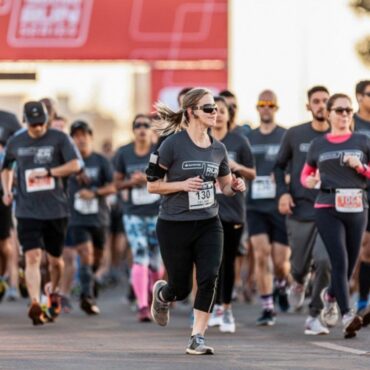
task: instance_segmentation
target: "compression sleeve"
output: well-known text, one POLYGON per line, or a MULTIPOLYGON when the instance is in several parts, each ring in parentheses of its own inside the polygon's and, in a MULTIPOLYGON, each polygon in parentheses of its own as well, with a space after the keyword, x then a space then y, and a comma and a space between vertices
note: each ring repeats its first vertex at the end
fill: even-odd
POLYGON ((306 183, 307 178, 311 175, 315 174, 316 172, 316 168, 312 166, 311 166, 306 163, 303 168, 301 172, 301 175, 300 180, 303 187, 307 188, 306 183))

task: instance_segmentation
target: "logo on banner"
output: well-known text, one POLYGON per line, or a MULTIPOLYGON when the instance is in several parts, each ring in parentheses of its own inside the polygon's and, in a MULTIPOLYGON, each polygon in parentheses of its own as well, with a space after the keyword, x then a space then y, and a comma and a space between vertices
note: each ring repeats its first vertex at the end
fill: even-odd
POLYGON ((78 47, 83 45, 86 41, 88 34, 92 9, 93 5, 93 0, 13 0, 14 4, 11 13, 8 34, 8 43, 14 47, 78 47))

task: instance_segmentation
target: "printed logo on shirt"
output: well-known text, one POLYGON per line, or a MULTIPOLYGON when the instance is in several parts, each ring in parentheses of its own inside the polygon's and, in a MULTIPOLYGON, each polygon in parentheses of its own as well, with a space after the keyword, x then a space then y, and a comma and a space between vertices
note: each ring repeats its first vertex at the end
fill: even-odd
POLYGON ((370 138, 370 130, 360 129, 355 131, 362 134, 363 134, 370 138))
POLYGON ((126 168, 128 174, 130 174, 136 172, 145 172, 145 171, 147 167, 147 163, 143 163, 145 164, 137 164, 127 165, 126 168))
POLYGON ((97 167, 86 167, 84 170, 86 174, 87 177, 92 180, 97 180, 98 178, 99 172, 99 168, 97 167))
POLYGON ((197 161, 184 161, 182 164, 182 169, 185 170, 197 170, 202 171, 202 175, 206 177, 210 177, 217 178, 219 170, 219 165, 215 163, 211 162, 197 161))
POLYGON ((299 151, 303 153, 307 153, 308 152, 311 145, 311 143, 301 143, 299 147, 299 151))
POLYGON ((358 158, 361 161, 364 155, 365 154, 361 151, 357 150, 346 150, 344 151, 335 151, 324 153, 319 156, 319 162, 322 162, 328 160, 332 160, 339 159, 340 161, 340 165, 345 166, 344 159, 349 156, 354 156, 358 158))
POLYGON ((22 147, 18 149, 18 155, 21 157, 33 156, 34 158, 34 163, 37 164, 47 164, 52 162, 54 151, 54 147, 50 146, 45 146, 41 147, 22 147))
POLYGON ((275 161, 280 148, 280 144, 263 144, 259 145, 253 145, 252 148, 252 153, 255 154, 265 154, 265 158, 263 158, 267 161, 275 161))
POLYGON ((233 151, 228 151, 228 155, 229 159, 234 160, 232 161, 236 161, 237 155, 237 153, 233 151))

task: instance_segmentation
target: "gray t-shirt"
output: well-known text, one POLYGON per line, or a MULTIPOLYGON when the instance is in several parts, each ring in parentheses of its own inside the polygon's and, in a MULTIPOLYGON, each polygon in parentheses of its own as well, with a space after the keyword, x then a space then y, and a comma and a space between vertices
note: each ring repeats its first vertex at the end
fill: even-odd
POLYGON ((251 182, 250 185, 247 197, 247 209, 263 212, 278 212, 278 209, 276 193, 276 185, 273 180, 272 175, 283 136, 287 130, 277 125, 276 128, 269 134, 262 134, 259 128, 252 130, 248 136, 252 149, 256 165, 256 179, 251 182))
POLYGON ((163 142, 159 149, 159 163, 168 169, 167 174, 167 182, 184 181, 191 177, 201 176, 204 181, 202 190, 197 192, 178 192, 162 196, 159 218, 171 221, 189 221, 209 219, 217 216, 219 209, 215 194, 214 184, 217 177, 227 176, 230 172, 226 148, 223 144, 211 137, 212 143, 208 148, 203 148, 196 146, 185 130, 172 135, 163 142))
MULTIPOLYGON (((228 197, 221 193, 217 193, 217 199, 219 203, 220 210, 219 211, 220 217, 222 221, 239 224, 245 223, 246 211, 246 192, 239 192, 232 197, 228 197)), ((227 150, 229 159, 233 160, 239 164, 252 169, 254 165, 253 161, 253 157, 248 139, 237 134, 232 131, 227 134, 221 141, 225 146, 227 150)))
POLYGON ((50 128, 42 137, 36 139, 31 137, 26 130, 19 132, 9 140, 6 148, 3 168, 11 168, 15 161, 17 165, 17 175, 16 218, 27 218, 44 220, 64 218, 69 216, 67 196, 64 185, 65 183, 62 178, 49 177, 45 177, 35 181, 29 180, 29 174, 33 169, 42 168, 53 168, 75 159, 79 159, 79 155, 76 148, 69 137, 62 132, 50 128))
POLYGON ((68 183, 68 187, 70 210, 71 215, 69 223, 72 226, 92 226, 94 227, 109 226, 109 211, 105 197, 97 197, 91 200, 87 200, 80 199, 77 193, 82 189, 86 189, 93 190, 104 186, 113 181, 113 169, 111 163, 103 156, 97 153, 93 152, 89 157, 83 158, 84 162, 84 173, 88 180, 88 183, 82 183, 78 181, 78 176, 74 175, 69 177, 68 183))
MULTIPOLYGON (((130 214, 140 216, 153 216, 158 214, 160 196, 157 194, 150 194, 147 190, 147 185, 121 191, 121 196, 123 200, 123 210, 124 214, 130 214)), ((141 172, 145 173, 145 169, 147 168, 153 148, 144 156, 138 156, 135 152, 133 142, 120 148, 119 149, 114 160, 115 170, 119 173, 123 174, 129 180, 133 173, 137 172, 141 172)))

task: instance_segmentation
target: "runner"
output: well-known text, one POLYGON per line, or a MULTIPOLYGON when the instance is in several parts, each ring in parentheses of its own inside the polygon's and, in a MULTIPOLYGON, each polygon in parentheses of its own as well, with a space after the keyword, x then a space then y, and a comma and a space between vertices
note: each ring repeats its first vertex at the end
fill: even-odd
MULTIPOLYGON (((280 213, 287 216, 287 226, 289 241, 292 252, 291 259, 293 283, 290 290, 289 301, 296 311, 300 310, 304 304, 305 293, 311 266, 313 260, 315 268, 309 313, 305 326, 305 334, 312 335, 329 334, 328 329, 321 324, 319 317, 323 307, 320 296, 321 291, 329 284, 330 274, 330 261, 321 237, 317 235, 317 231, 314 220, 314 201, 317 195, 317 190, 308 191, 300 184, 300 174, 305 163, 307 152, 313 139, 323 136, 329 129, 329 125, 326 119, 326 103, 329 98, 329 91, 324 86, 315 86, 308 91, 308 101, 307 108, 311 113, 313 117, 312 121, 290 128, 287 132, 282 142, 276 163, 275 176, 277 184, 277 194, 279 198, 279 209, 280 213), (285 172, 290 164, 291 181, 288 185, 285 180, 285 172)), ((332 319, 335 323, 338 319, 338 312, 334 310, 332 319)))
POLYGON ((301 181, 304 186, 311 189, 321 187, 315 203, 315 219, 318 230, 325 244, 332 265, 331 284, 321 292, 324 307, 322 317, 327 324, 334 324, 325 319, 331 318, 332 307, 338 303, 342 316, 343 331, 345 338, 353 338, 362 325, 362 318, 354 314, 350 307, 349 283, 360 249, 362 236, 366 226, 368 202, 365 190, 367 186, 366 178, 370 178, 370 171, 367 165, 370 160, 370 139, 364 135, 351 132, 351 128, 353 113, 352 104, 350 98, 343 94, 335 94, 329 98, 327 103, 328 119, 331 126, 330 133, 313 141, 308 152, 306 163, 302 171, 301 181))
MULTIPOLYGON (((12 206, 6 206, 0 199, 0 274, 0 303, 3 298, 8 287, 5 276, 6 271, 13 253, 16 253, 15 246, 11 241, 11 229, 13 228, 12 215, 12 206)), ((0 165, 4 157, 4 149, 9 138, 17 131, 22 128, 16 116, 10 112, 0 111, 0 165)), ((0 182, 0 197, 3 198, 3 190, 0 182)), ((13 287, 11 288, 15 289, 17 288, 13 287)))
POLYGON ((159 207, 159 195, 148 193, 146 186, 147 180, 144 172, 153 149, 152 140, 151 120, 148 116, 138 113, 133 122, 134 141, 118 150, 115 160, 115 182, 117 189, 121 191, 124 202, 124 212, 123 220, 127 238, 133 254, 133 265, 131 271, 131 283, 137 299, 138 307, 138 321, 143 322, 151 321, 149 308, 152 292, 151 286, 164 274, 155 228, 159 207))
POLYGON ((25 253, 26 267, 25 275, 31 304, 28 314, 34 325, 43 324, 45 320, 40 305, 40 266, 43 248, 47 252, 49 261, 51 278, 51 292, 49 292, 49 312, 52 317, 56 316, 60 310, 60 298, 57 292, 63 269, 62 251, 64 242, 68 211, 67 197, 63 187, 63 178, 80 170, 80 163, 77 152, 67 135, 47 127, 47 114, 44 105, 39 102, 27 102, 24 107, 24 117, 28 129, 21 131, 10 139, 7 145, 1 175, 3 190, 3 201, 5 205, 10 206, 13 200, 12 188, 14 175, 13 164, 17 163, 17 176, 16 215, 18 222, 17 226, 19 239, 25 253))
MULTIPOLYGON (((232 311, 231 302, 235 276, 235 261, 240 243, 245 221, 246 211, 245 207, 246 201, 245 193, 239 193, 232 198, 224 196, 219 188, 216 184, 216 197, 220 207, 219 214, 222 224, 224 232, 224 246, 222 262, 220 270, 217 288, 217 296, 215 305, 209 322, 209 326, 215 326, 214 323, 220 325, 220 331, 224 332, 235 333, 235 320, 232 311)), ((223 143, 228 151, 229 165, 232 173, 241 178, 247 180, 253 180, 255 177, 255 171, 253 167, 253 157, 249 143, 246 139, 232 132, 228 132, 229 118, 229 110, 226 101, 223 97, 214 97, 218 110, 216 124, 212 129, 212 133, 213 137, 223 143)))
POLYGON ((260 295, 262 306, 262 314, 257 320, 257 325, 275 325, 275 317, 273 295, 273 272, 276 278, 276 288, 279 305, 282 311, 287 311, 289 307, 287 293, 290 265, 289 261, 290 253, 285 225, 285 217, 279 214, 276 196, 276 185, 273 176, 273 171, 282 138, 286 130, 275 123, 275 114, 278 109, 276 94, 269 90, 265 90, 259 96, 257 107, 261 122, 259 127, 251 131, 249 138, 256 163, 257 178, 250 185, 247 201, 247 219, 250 238, 255 255, 256 265, 256 276, 257 288, 260 295), (270 264, 271 257, 274 265, 274 271, 272 271, 270 264))
POLYGON ((222 255, 223 231, 218 216, 218 207, 214 192, 214 183, 217 178, 224 194, 232 196, 245 190, 245 182, 241 179, 231 178, 225 146, 210 136, 207 130, 215 126, 217 109, 211 91, 204 89, 196 88, 185 94, 181 111, 175 112, 159 102, 156 109, 163 120, 158 128, 162 135, 167 135, 178 130, 179 126, 184 125, 186 129, 176 133, 165 140, 159 149, 159 156, 153 155, 147 171, 149 192, 163 195, 157 226, 157 232, 162 256, 168 275, 168 283, 162 280, 154 285, 153 301, 151 311, 154 319, 160 326, 167 326, 169 319, 169 302, 186 299, 192 287, 193 264, 195 264, 198 288, 194 304, 194 324, 186 353, 198 355, 214 354, 213 348, 206 346, 204 336, 214 303, 217 277, 222 255))
MULTIPOLYGON (((359 269, 359 296, 357 304, 357 311, 364 319, 364 316, 369 317, 367 314, 370 310, 369 302, 368 302, 370 287, 370 217, 368 217, 368 222, 364 237, 360 254, 359 269)), ((359 107, 359 111, 354 116, 354 130, 370 137, 370 80, 365 80, 359 82, 356 86, 356 96, 359 107)), ((370 322, 368 320, 364 320, 362 325, 367 326, 370 322)), ((370 183, 368 180, 368 200, 370 195, 370 183)))
MULTIPOLYGON (((70 127, 70 134, 82 156, 84 163, 83 171, 79 174, 70 176, 68 183, 69 202, 71 215, 68 226, 69 243, 65 246, 74 248, 80 256, 79 277, 81 287, 80 308, 91 316, 101 313, 94 300, 94 272, 98 269, 103 251, 109 222, 109 211, 105 197, 116 192, 113 182, 113 171, 109 161, 103 156, 93 151, 93 131, 85 121, 75 121, 70 127)), ((64 284, 63 297, 69 297, 73 275, 73 270, 67 269, 63 280, 68 284, 64 284)), ((71 256, 68 256, 69 262, 71 262, 71 256)))

